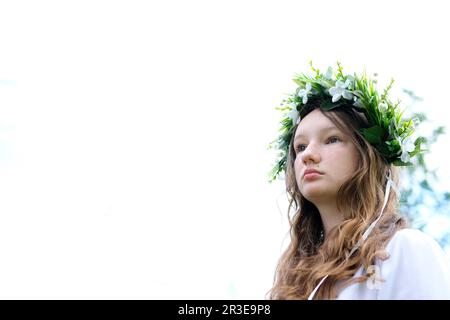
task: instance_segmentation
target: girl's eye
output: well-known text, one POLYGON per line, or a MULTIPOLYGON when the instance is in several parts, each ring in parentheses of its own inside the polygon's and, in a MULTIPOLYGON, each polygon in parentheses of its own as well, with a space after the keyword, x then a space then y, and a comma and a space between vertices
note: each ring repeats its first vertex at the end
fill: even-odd
POLYGON ((340 139, 338 137, 334 136, 332 137, 328 140, 330 142, 335 140, 339 141, 340 139))
POLYGON ((304 151, 304 149, 305 145, 301 144, 303 145, 298 145, 295 149, 296 152, 304 151))
MULTIPOLYGON (((306 147, 307 147, 306 144, 300 144, 295 147, 295 153, 296 153, 300 152, 305 151, 306 147)), ((327 144, 331 143, 335 143, 342 140, 338 137, 335 136, 331 137, 327 140, 327 144)))

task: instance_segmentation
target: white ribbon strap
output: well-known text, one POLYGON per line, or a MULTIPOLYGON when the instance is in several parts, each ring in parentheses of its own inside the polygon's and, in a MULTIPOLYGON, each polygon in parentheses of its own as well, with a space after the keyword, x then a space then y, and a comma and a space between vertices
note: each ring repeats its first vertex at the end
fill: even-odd
POLYGON ((309 294, 308 300, 312 300, 317 291, 321 285, 326 279, 329 275, 327 275, 323 277, 319 283, 315 288, 310 295, 309 294))
MULTIPOLYGON (((391 178, 391 170, 389 170, 387 177, 387 181, 384 200, 382 208, 380 213, 377 219, 371 223, 371 224, 363 234, 361 239, 358 242, 352 249, 345 259, 347 259, 360 247, 364 240, 366 240, 381 217, 383 213, 388 200, 391 187, 396 191, 398 191, 397 190, 393 181, 391 178)), ((312 300, 317 291, 322 284, 328 276, 328 275, 324 276, 319 283, 308 297, 308 300, 312 300)))

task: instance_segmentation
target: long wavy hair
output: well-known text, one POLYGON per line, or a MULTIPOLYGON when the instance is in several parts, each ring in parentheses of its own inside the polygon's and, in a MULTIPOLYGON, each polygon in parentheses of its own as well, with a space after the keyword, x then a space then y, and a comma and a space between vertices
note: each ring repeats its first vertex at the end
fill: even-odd
MULTIPOLYGON (((398 195, 395 189, 391 190, 383 215, 371 233, 358 250, 348 257, 351 250, 361 238, 368 227, 378 216, 383 205, 388 169, 392 172, 391 179, 398 185, 398 170, 392 164, 388 164, 378 151, 363 138, 358 129, 367 128, 368 124, 364 114, 356 111, 352 108, 337 108, 327 112, 320 109, 320 101, 311 101, 300 116, 302 120, 308 113, 317 108, 344 133, 348 134, 356 147, 358 155, 357 171, 337 190, 337 209, 344 214, 344 220, 330 231, 325 240, 321 236, 323 229, 321 218, 317 207, 302 195, 296 182, 294 164, 296 158, 292 138, 287 161, 286 180, 286 189, 289 203, 288 212, 290 243, 279 259, 275 273, 273 286, 266 294, 271 299, 306 299, 324 276, 329 275, 315 294, 315 299, 335 299, 340 290, 351 284, 365 281, 372 275, 367 273, 359 277, 352 278, 362 264, 366 270, 370 270, 369 266, 374 264, 376 258, 384 260, 389 258, 384 249, 387 243, 397 230, 407 227, 408 221, 400 213, 398 195), (289 215, 293 208, 294 216, 289 215)), ((297 124, 292 132, 296 133, 297 124)))

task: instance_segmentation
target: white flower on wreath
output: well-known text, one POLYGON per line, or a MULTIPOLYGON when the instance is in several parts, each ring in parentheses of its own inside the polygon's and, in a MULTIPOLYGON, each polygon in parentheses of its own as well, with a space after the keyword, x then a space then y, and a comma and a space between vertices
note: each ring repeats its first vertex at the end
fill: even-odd
POLYGON ((324 76, 325 79, 332 80, 333 72, 332 68, 330 67, 328 67, 326 74, 324 76))
POLYGON ((413 152, 415 149, 415 145, 410 137, 409 137, 401 141, 398 137, 397 139, 400 145, 401 149, 401 161, 405 163, 409 162, 410 161, 410 157, 409 152, 413 152))
POLYGON ((312 93, 311 92, 312 87, 310 83, 307 83, 304 89, 299 90, 298 95, 298 96, 302 98, 302 100, 303 104, 306 104, 308 100, 308 94, 312 93))
POLYGON ((291 103, 290 106, 292 107, 291 111, 287 114, 287 118, 288 116, 292 121, 294 126, 296 124, 298 119, 299 119, 299 113, 296 108, 296 104, 295 103, 291 103))
POLYGON ((335 86, 329 89, 329 92, 332 96, 332 101, 333 103, 337 101, 342 97, 346 99, 350 100, 354 97, 350 90, 346 90, 349 86, 351 84, 351 80, 347 79, 345 83, 344 82, 340 80, 336 81, 335 86))
POLYGON ((379 103, 379 108, 382 112, 386 112, 388 107, 388 105, 386 103, 382 102, 383 103, 379 103))

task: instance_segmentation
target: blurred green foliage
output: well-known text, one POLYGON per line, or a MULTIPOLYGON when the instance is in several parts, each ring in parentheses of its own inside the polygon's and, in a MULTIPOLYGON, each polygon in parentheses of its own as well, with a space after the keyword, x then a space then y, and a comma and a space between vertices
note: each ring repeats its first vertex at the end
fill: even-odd
MULTIPOLYGON (((410 166, 403 170, 400 177, 401 181, 400 195, 400 209, 402 213, 408 217, 412 226, 428 233, 436 239, 444 249, 450 245, 450 230, 444 228, 448 224, 450 227, 450 192, 446 191, 437 190, 437 186, 442 177, 438 177, 437 172, 438 168, 434 169, 427 168, 427 158, 431 155, 429 153, 419 154, 414 158, 414 166, 410 166), (433 220, 439 221, 443 229, 436 233, 431 226, 433 220)), ((422 145, 424 149, 430 149, 445 133, 445 126, 435 126, 429 136, 419 133, 426 138, 422 145)), ((412 90, 402 90, 408 95, 412 102, 412 105, 423 100, 423 99, 415 95, 412 90)), ((430 122, 424 113, 414 113, 421 121, 422 125, 430 122)), ((444 163, 439 164, 444 166, 444 163)))

